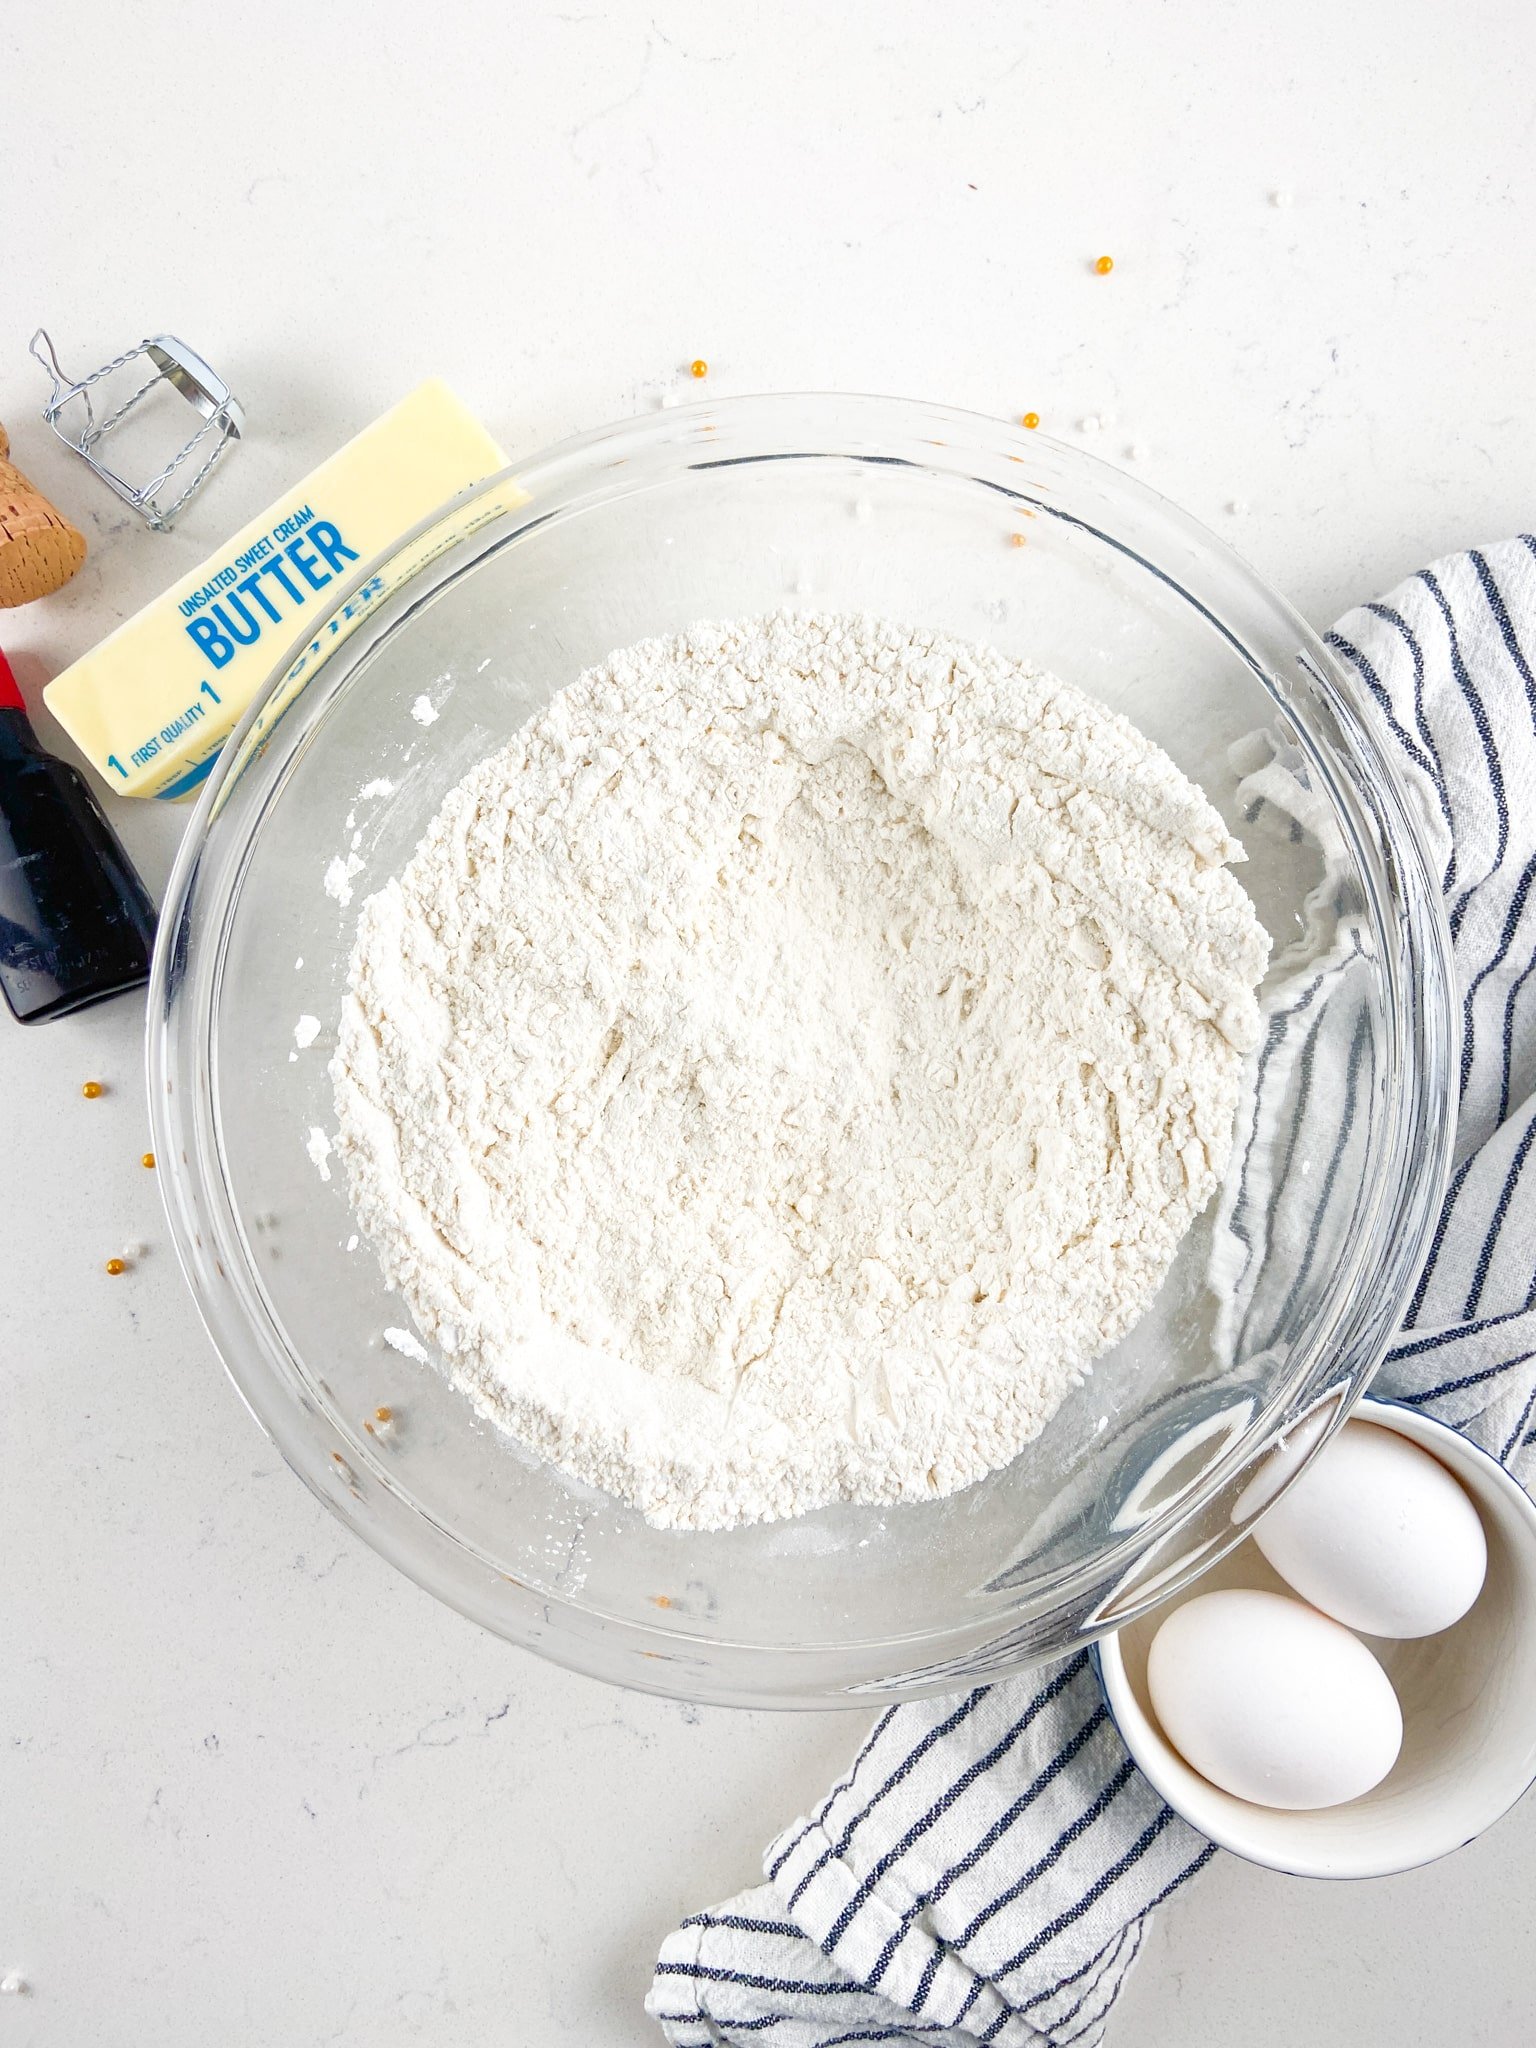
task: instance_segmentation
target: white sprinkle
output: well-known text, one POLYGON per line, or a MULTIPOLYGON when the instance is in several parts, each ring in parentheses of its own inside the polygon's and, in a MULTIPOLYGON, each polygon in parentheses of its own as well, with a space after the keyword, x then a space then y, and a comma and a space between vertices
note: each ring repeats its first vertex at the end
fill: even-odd
POLYGON ((855 520, 861 523, 867 523, 872 516, 873 508, 872 503, 868 497, 860 495, 854 502, 852 510, 855 520))
POLYGON ((386 1328, 383 1334, 386 1343, 398 1352, 420 1363, 430 1364, 429 1355, 414 1335, 408 1331, 396 1328, 386 1328))
POLYGON ((370 781, 361 787, 357 793, 357 801, 363 801, 381 797, 388 797, 394 793, 395 785, 391 779, 381 777, 370 781))
POLYGON ((1292 195, 1288 189, 1278 188, 1270 193, 1269 197, 1271 206, 1277 209, 1286 209, 1292 205, 1292 195))
POLYGON ((422 692, 414 701, 411 708, 411 716, 420 724, 425 727, 436 721, 439 715, 426 694, 422 692))
POLYGON ((9 1995, 25 1995, 29 1990, 29 1984, 18 1969, 10 1969, 0 1979, 0 1994, 9 1995))
POLYGON ((670 409, 677 406, 683 402, 681 393, 669 390, 663 393, 660 399, 660 404, 663 409, 670 409))
POLYGON ((130 1262, 143 1258, 148 1248, 145 1242, 135 1239, 128 1242, 122 1247, 122 1256, 130 1262))
POLYGON ((1137 442, 1129 445, 1126 449, 1126 455, 1129 460, 1138 462, 1146 460, 1150 454, 1150 450, 1146 443, 1137 442))
POLYGON ((478 665, 475 672, 478 674, 483 673, 491 664, 492 657, 488 657, 478 665))
POLYGON ((330 1141, 321 1127, 310 1127, 305 1147, 308 1156, 317 1169, 322 1180, 328 1182, 331 1176, 328 1162, 332 1152, 330 1141))
POLYGON ((302 956, 298 956, 295 961, 294 965, 295 971, 302 970, 304 962, 302 956))
POLYGON ((300 1016, 294 1028, 294 1039, 299 1050, 304 1050, 313 1044, 321 1029, 321 1023, 317 1016, 306 1013, 300 1016))
POLYGON ((1100 429, 1101 421, 1098 415, 1089 415, 1082 418, 1079 422, 1079 430, 1089 434, 1095 433, 1100 429))
POLYGON ((350 903, 352 896, 352 878, 362 870, 364 864, 353 852, 344 857, 339 854, 333 857, 327 867, 324 878, 324 891, 343 907, 350 903))
POLYGON ((357 1234, 353 1233, 346 1242, 345 1249, 348 1253, 355 1251, 360 1240, 357 1234))
POLYGON ((1229 514, 1239 515, 1247 511, 1247 502, 1239 497, 1235 497, 1228 501, 1226 509, 1229 514))

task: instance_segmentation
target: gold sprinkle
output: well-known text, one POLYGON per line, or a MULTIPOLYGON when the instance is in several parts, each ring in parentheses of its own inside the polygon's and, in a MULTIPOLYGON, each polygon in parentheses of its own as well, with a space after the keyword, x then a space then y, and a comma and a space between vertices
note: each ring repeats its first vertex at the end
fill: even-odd
POLYGON ((1016 532, 1010 535, 1010 545, 1016 548, 1022 548, 1027 544, 1025 535, 1016 532))
POLYGON ((375 1409, 375 1420, 382 1424, 389 1424, 393 1419, 393 1409, 388 1406, 381 1406, 375 1409))
POLYGON ((699 358, 692 361, 689 367, 690 375, 696 379, 702 379, 708 374, 708 365, 706 360, 699 358))
POLYGON ((105 1091, 102 1083, 95 1080, 88 1080, 82 1084, 81 1091, 82 1096, 87 1099, 96 1099, 103 1095, 105 1091))
POLYGON ((1095 261, 1094 268, 1098 275, 1105 276, 1111 273, 1114 267, 1114 259, 1108 255, 1102 255, 1095 261))
POLYGON ((1022 425, 1027 429, 1033 430, 1038 428, 1040 424, 1040 415, 1034 411, 1030 411, 1023 414, 1022 419, 1022 425))
POLYGON ((112 1257, 105 1262, 105 1270, 108 1275, 115 1276, 121 1275, 126 1269, 126 1263, 121 1257, 112 1257))
POLYGON ((156 1166, 156 1157, 152 1151, 146 1151, 141 1158, 141 1165, 146 1169, 153 1170, 156 1166))

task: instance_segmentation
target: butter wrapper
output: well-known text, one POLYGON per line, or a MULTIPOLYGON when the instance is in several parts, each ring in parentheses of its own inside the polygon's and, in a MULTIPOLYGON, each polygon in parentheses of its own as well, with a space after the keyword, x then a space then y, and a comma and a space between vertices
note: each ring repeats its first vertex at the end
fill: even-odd
MULTIPOLYGON (((383 558, 398 556, 400 539, 459 493, 507 465, 502 449, 442 382, 424 383, 234 536, 223 548, 48 684, 43 697, 54 716, 116 793, 173 800, 192 794, 207 776, 225 740, 289 651, 302 644, 308 614, 331 610, 338 592, 383 558)), ((350 625, 405 567, 397 561, 393 577, 367 576, 347 607, 350 625)), ((524 499, 511 484, 496 494, 498 512, 524 499)), ((299 656, 298 668, 312 666, 316 647, 299 656)))

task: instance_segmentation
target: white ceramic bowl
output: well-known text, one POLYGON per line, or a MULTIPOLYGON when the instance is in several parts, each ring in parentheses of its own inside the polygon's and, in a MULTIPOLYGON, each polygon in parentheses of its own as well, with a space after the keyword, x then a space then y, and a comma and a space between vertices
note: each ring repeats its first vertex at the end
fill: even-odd
POLYGON ((1270 1810, 1223 1792, 1190 1767, 1166 1740, 1150 1704, 1145 1681, 1151 1639, 1174 1605, 1227 1586, 1289 1591, 1249 1539, 1167 1604, 1098 1643, 1096 1653, 1107 1702, 1128 1748, 1144 1773, 1173 1808, 1210 1839, 1250 1861, 1295 1875, 1330 1878, 1378 1877, 1422 1865, 1470 1842, 1507 1811, 1536 1779, 1536 1506, 1505 1468, 1464 1436, 1400 1403, 1365 1399, 1353 1413, 1397 1432, 1436 1456, 1463 1484, 1479 1510, 1488 1540, 1488 1571, 1480 1597, 1463 1620, 1438 1635, 1408 1642, 1367 1638, 1398 1692, 1404 1715, 1404 1742, 1396 1766, 1374 1791, 1337 1807, 1307 1812, 1270 1810))

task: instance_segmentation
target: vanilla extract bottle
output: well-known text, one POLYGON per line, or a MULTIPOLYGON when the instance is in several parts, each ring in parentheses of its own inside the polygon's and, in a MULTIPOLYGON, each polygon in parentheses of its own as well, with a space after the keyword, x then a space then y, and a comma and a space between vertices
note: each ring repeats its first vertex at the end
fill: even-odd
POLYGON ((42 1023, 143 986, 148 980, 155 929, 154 905, 81 772, 47 752, 35 737, 11 669, 0 653, 0 988, 13 1015, 22 1023, 42 1023))

